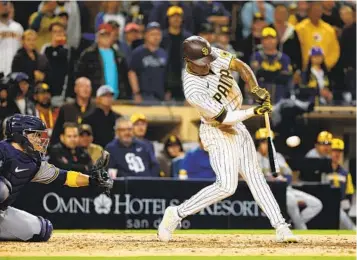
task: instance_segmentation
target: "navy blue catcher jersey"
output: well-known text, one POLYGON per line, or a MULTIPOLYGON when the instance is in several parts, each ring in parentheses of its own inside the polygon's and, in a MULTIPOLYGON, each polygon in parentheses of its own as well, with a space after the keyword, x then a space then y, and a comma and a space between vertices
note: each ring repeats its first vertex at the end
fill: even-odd
POLYGON ((107 145, 105 149, 110 153, 110 159, 108 167, 110 169, 117 169, 117 177, 138 176, 155 177, 159 177, 159 165, 154 155, 150 150, 148 145, 139 140, 134 137, 132 144, 127 147, 120 143, 118 139, 114 139, 107 145))
POLYGON ((10 142, 6 141, 0 141, 0 175, 7 179, 12 185, 12 191, 10 195, 4 202, 0 204, 0 210, 4 209, 13 203, 21 190, 25 185, 32 181, 32 182, 49 183, 56 179, 59 173, 58 169, 52 165, 45 162, 37 163, 34 158, 27 154, 13 147, 10 142))

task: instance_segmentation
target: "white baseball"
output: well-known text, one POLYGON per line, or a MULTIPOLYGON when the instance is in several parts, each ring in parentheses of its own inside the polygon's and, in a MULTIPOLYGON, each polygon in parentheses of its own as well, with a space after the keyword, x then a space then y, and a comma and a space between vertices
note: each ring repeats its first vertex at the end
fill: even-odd
POLYGON ((290 137, 286 139, 286 143, 288 146, 293 148, 299 146, 301 142, 301 139, 297 136, 290 136, 290 137))

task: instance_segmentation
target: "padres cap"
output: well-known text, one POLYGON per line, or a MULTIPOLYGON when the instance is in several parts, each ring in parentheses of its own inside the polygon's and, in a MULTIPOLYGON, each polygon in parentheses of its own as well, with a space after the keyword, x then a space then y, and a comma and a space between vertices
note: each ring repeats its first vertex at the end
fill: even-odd
POLYGON ((257 12, 254 14, 253 21, 260 20, 264 20, 265 19, 263 15, 259 12, 257 12))
POLYGON ((221 26, 220 29, 219 33, 222 34, 228 34, 228 36, 231 32, 229 27, 227 26, 221 26))
POLYGON ((165 145, 165 147, 173 145, 177 145, 182 146, 181 140, 177 137, 179 136, 173 135, 172 135, 166 140, 165 145))
POLYGON ((147 32, 151 30, 156 29, 161 30, 160 24, 157 22, 152 22, 148 23, 145 29, 145 32, 147 32))
POLYGON ((169 17, 175 15, 183 15, 183 9, 181 7, 177 6, 170 6, 172 7, 168 8, 167 12, 167 16, 169 17))
POLYGON ((270 27, 267 27, 263 29, 262 32, 262 37, 275 37, 273 38, 277 37, 277 33, 276 30, 270 27))
POLYGON ((203 38, 204 37, 196 36, 192 36, 188 38, 183 42, 183 50, 184 58, 189 61, 199 66, 204 66, 210 63, 216 59, 217 58, 216 54, 212 51, 211 46, 208 41, 203 38))
POLYGON ((82 124, 81 126, 80 124, 79 130, 79 134, 81 135, 85 133, 87 133, 89 135, 93 135, 93 132, 91 126, 87 124, 82 124))
POLYGON ((319 133, 317 139, 317 143, 322 144, 331 144, 333 137, 333 136, 330 132, 326 131, 323 131, 319 133))
POLYGON ((337 138, 333 138, 331 142, 331 149, 334 150, 338 150, 343 151, 345 146, 344 143, 345 142, 341 139, 337 138))
POLYGON ((311 48, 310 52, 310 56, 324 55, 323 50, 319 47, 314 47, 312 48, 311 48))
POLYGON ((146 116, 144 114, 140 113, 134 113, 130 118, 130 120, 133 124, 140 120, 145 121, 147 121, 146 116))
POLYGON ((34 89, 35 94, 43 93, 47 93, 50 92, 50 89, 48 84, 44 83, 37 83, 35 87, 35 91, 34 89))
MULTIPOLYGON (((255 139, 258 140, 264 140, 268 138, 269 137, 268 132, 269 131, 265 128, 261 128, 257 130, 255 134, 255 139)), ((274 137, 274 132, 272 132, 272 136, 274 140, 275 135, 274 137)))

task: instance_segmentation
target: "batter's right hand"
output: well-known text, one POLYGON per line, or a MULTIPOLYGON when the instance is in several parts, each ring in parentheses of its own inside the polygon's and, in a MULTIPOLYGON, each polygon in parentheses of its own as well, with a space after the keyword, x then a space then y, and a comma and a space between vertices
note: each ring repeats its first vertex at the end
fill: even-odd
POLYGON ((270 96, 269 92, 265 89, 258 86, 255 86, 255 87, 251 89, 251 93, 252 93, 257 103, 262 104, 265 102, 269 101, 270 103, 270 96))
POLYGON ((266 113, 271 113, 272 111, 272 106, 270 102, 271 101, 265 101, 264 103, 259 106, 255 107, 254 110, 255 115, 264 115, 266 113))

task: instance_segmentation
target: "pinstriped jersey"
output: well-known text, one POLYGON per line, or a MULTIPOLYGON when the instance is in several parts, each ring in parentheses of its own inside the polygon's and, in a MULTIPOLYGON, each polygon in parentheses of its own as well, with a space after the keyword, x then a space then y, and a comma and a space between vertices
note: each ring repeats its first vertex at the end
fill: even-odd
POLYGON ((208 75, 201 76, 192 74, 185 70, 183 74, 183 86, 186 99, 193 107, 197 108, 201 116, 201 120, 206 123, 216 123, 215 118, 220 115, 224 108, 228 111, 233 111, 241 108, 243 96, 237 83, 234 79, 229 69, 231 60, 235 57, 231 54, 218 48, 212 47, 212 52, 215 52, 217 57, 214 61, 210 63, 210 71, 208 75))

